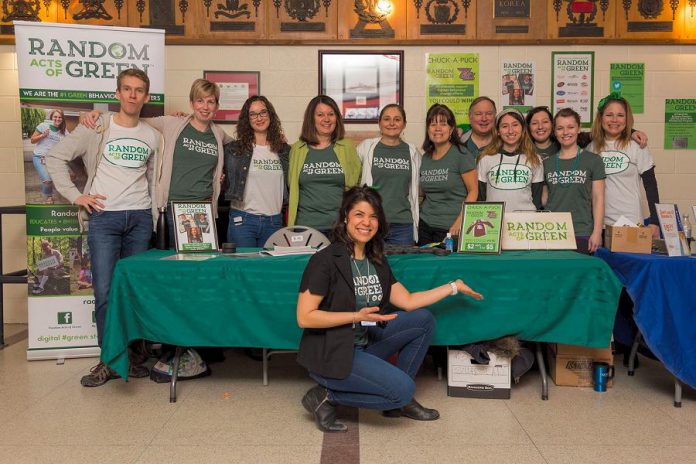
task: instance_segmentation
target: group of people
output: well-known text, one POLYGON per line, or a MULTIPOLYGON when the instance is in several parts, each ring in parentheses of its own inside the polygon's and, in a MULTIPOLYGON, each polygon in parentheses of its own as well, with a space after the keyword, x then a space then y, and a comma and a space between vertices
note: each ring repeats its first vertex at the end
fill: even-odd
MULTIPOLYGON (((631 138, 633 120, 629 104, 613 94, 600 103, 589 149, 579 148, 580 120, 576 112, 564 108, 553 117, 546 108, 535 108, 526 117, 511 108, 497 113, 493 100, 479 96, 468 109, 472 130, 461 135, 451 109, 438 103, 427 111, 424 140, 420 148, 402 139, 407 117, 401 105, 386 105, 379 115, 380 137, 365 140, 356 147, 346 136, 340 109, 333 99, 323 94, 312 98, 305 111, 299 141, 289 146, 273 104, 263 96, 251 96, 242 107, 234 140, 212 122, 221 94, 216 84, 198 78, 190 90, 191 115, 139 119, 140 111, 148 99, 149 81, 145 73, 131 68, 118 75, 116 95, 121 104, 119 113, 105 114, 94 111, 81 118, 81 124, 45 155, 47 170, 58 192, 87 213, 99 345, 103 338, 108 293, 116 260, 146 250, 159 215, 163 214, 172 241, 174 224, 166 206, 173 201, 212 201, 214 215, 220 194, 230 203, 228 240, 240 246, 262 247, 270 235, 285 224, 310 226, 331 238, 332 244, 312 257, 303 275, 297 307, 298 324, 304 329, 298 360, 318 383, 301 401, 323 431, 342 431, 346 427, 334 420, 336 403, 383 410, 387 416, 432 420, 440 415, 413 400, 414 379, 434 332, 434 318, 423 308, 458 292, 479 299, 483 297, 458 279, 427 291, 409 293, 391 272, 384 254, 384 244, 412 245, 443 241, 447 234, 460 235, 462 203, 483 200, 505 201, 507 210, 571 211, 576 233, 592 252, 601 244, 601 228, 623 214, 641 223, 638 189, 642 178, 653 215, 657 194, 652 157, 631 138), (68 162, 82 157, 89 178, 82 193, 70 179, 68 162), (384 360, 396 352, 400 353, 395 367, 384 360), (388 304, 400 310, 387 312, 388 304)), ((99 386, 119 376, 102 361, 80 380, 83 386, 99 386)), ((134 351, 128 376, 139 377, 149 374, 134 351)))

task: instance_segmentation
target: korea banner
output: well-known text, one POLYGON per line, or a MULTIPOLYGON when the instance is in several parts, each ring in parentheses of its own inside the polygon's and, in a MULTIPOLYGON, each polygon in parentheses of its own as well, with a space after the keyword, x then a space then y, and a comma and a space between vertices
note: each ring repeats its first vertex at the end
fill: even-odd
MULTIPOLYGON (((78 221, 78 208, 56 191, 46 166, 46 155, 78 126, 80 113, 97 109, 103 112, 118 112, 119 104, 115 94, 118 74, 125 69, 134 68, 146 72, 150 81, 150 102, 143 107, 141 117, 162 116, 164 107, 164 31, 158 30, 14 21, 17 56, 27 211, 27 230, 29 335, 27 356, 28 360, 89 356, 97 356, 99 352, 97 338, 90 253, 87 238, 78 221)), ((70 179, 81 193, 89 177, 79 157, 68 165, 70 179)))

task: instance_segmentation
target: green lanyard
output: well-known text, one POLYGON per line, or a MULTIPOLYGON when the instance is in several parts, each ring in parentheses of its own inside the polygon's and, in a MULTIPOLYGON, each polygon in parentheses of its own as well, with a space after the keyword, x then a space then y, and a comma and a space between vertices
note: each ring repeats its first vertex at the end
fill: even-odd
MULTIPOLYGON (((560 183, 560 149, 555 156, 555 171, 559 180, 558 187, 564 188, 568 188, 570 184, 566 184, 560 183)), ((571 171, 576 171, 579 166, 580 157, 581 153, 581 149, 582 148, 578 147, 576 156, 572 166, 571 171)))

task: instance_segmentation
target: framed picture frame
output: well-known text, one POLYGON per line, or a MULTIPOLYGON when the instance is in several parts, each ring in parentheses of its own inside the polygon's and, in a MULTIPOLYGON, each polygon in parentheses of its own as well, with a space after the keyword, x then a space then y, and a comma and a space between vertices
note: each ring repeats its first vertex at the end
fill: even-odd
POLYGON ((465 202, 462 207, 462 222, 459 237, 459 242, 457 251, 461 253, 474 253, 497 254, 501 253, 501 237, 504 207, 504 202, 465 202))
POLYGON ((172 221, 174 225, 174 231, 177 253, 204 252, 211 252, 219 249, 214 217, 212 207, 212 202, 171 202, 171 207, 172 221))
POLYGON ((256 71, 204 71, 202 76, 206 79, 217 84, 220 88, 220 98, 219 107, 214 116, 213 122, 218 123, 237 123, 242 106, 249 97, 260 94, 260 72, 256 71))
POLYGON ((378 123, 380 109, 391 103, 403 104, 403 70, 404 52, 400 50, 380 51, 350 51, 319 50, 319 93, 332 97, 337 102, 345 123, 378 123))

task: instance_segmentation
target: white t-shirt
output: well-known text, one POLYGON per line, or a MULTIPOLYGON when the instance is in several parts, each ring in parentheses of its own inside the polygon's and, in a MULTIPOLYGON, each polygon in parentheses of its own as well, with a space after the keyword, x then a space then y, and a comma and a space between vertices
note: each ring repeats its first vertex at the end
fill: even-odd
POLYGON ((109 138, 104 147, 91 188, 90 194, 100 194, 106 196, 104 210, 111 211, 146 209, 151 208, 151 200, 147 175, 148 163, 154 163, 154 155, 159 147, 161 137, 157 131, 148 125, 141 122, 135 127, 131 128, 121 126, 116 124, 112 114, 109 131, 109 138))
POLYGON ((644 220, 641 207, 641 180, 640 175, 654 166, 654 161, 649 151, 641 148, 635 141, 630 141, 629 145, 622 150, 617 150, 615 141, 607 141, 605 149, 600 154, 604 163, 606 175, 605 186, 605 210, 604 225, 613 225, 622 215, 628 218, 633 223, 642 224, 644 220))
POLYGON ((532 184, 544 181, 543 165, 540 160, 536 167, 532 167, 528 162, 525 154, 513 155, 502 155, 502 165, 501 162, 501 153, 483 157, 477 164, 479 181, 486 183, 486 201, 500 201, 505 202, 505 210, 510 212, 519 211, 533 211, 537 209, 532 200, 532 184))
POLYGON ((44 121, 37 126, 35 130, 36 132, 41 133, 48 129, 48 137, 39 140, 36 144, 33 151, 34 155, 39 155, 44 156, 58 143, 68 134, 67 130, 63 133, 56 131, 50 129, 51 125, 49 122, 44 121))
POLYGON ((283 200, 284 178, 281 162, 277 154, 272 152, 268 146, 262 146, 254 145, 254 147, 247 180, 242 205, 232 205, 233 207, 252 214, 269 216, 280 214, 283 200))

